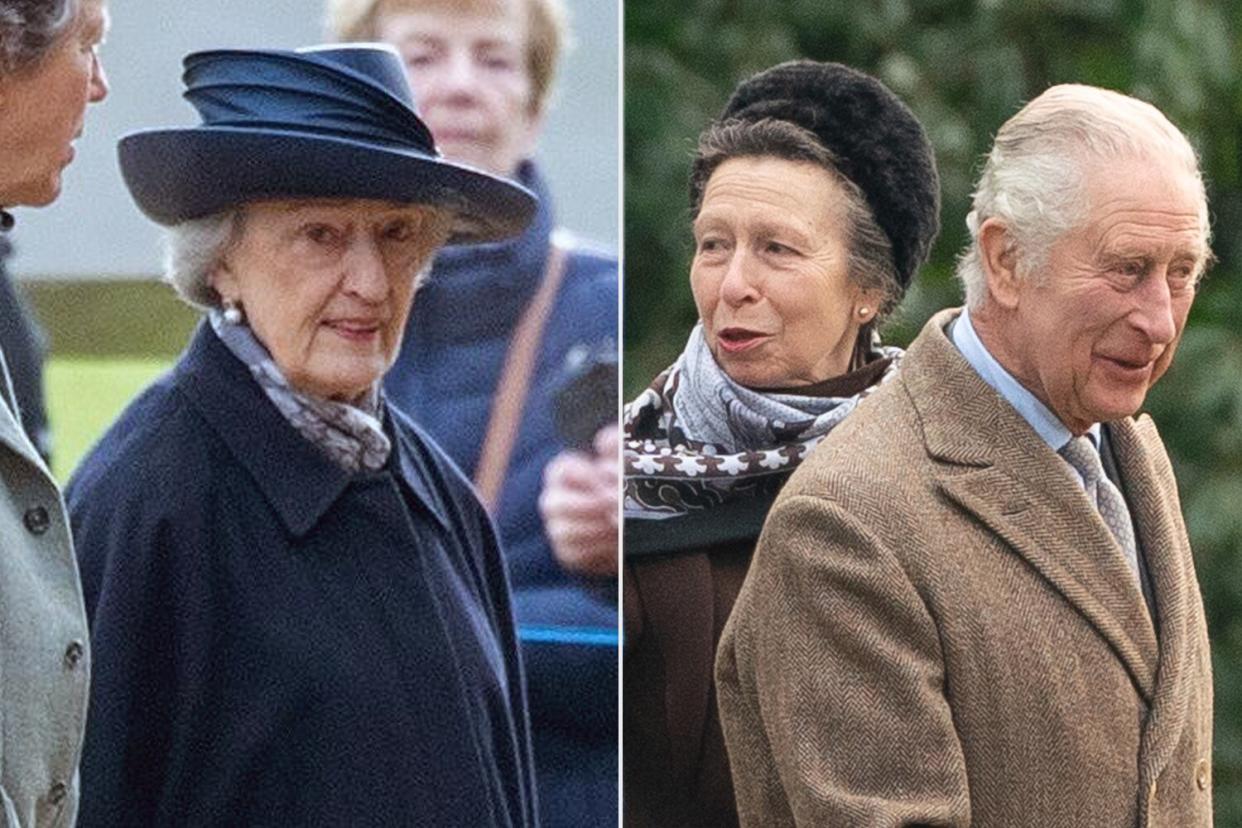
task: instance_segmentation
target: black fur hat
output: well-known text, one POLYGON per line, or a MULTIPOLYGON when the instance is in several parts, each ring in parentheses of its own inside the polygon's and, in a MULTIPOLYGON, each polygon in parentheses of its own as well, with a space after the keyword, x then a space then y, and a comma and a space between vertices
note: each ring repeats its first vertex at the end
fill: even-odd
POLYGON ((719 119, 752 121, 768 118, 787 120, 812 132, 838 158, 840 172, 861 188, 880 228, 886 233, 892 245, 898 278, 903 291, 927 258, 939 230, 939 182, 933 149, 922 127, 909 108, 876 78, 843 65, 802 60, 783 63, 752 76, 737 87, 719 119))

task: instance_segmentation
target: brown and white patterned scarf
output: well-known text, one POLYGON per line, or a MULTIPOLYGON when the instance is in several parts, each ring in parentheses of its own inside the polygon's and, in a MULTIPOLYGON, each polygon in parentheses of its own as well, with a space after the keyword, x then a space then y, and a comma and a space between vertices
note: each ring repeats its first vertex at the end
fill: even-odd
POLYGON ((846 397, 823 397, 755 391, 738 384, 726 375, 709 351, 700 325, 695 326, 683 351, 674 364, 655 379, 651 386, 625 407, 623 457, 625 477, 624 512, 626 519, 662 519, 711 508, 738 497, 771 495, 810 451, 874 389, 894 376, 903 353, 899 348, 876 346, 878 358, 892 358, 878 381, 857 395, 846 397))
POLYGON ((380 392, 378 381, 359 406, 313 397, 292 388, 264 345, 258 340, 245 322, 229 323, 218 310, 208 313, 212 328, 227 348, 246 365, 264 392, 290 424, 304 437, 317 446, 347 472, 376 471, 384 466, 391 451, 391 441, 384 432, 380 419, 380 392))

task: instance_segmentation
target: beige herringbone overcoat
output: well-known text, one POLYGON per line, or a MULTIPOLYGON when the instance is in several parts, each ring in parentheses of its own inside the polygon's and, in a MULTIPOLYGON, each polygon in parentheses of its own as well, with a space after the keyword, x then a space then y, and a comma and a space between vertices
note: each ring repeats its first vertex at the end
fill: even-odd
POLYGON ((873 395, 815 451, 792 478, 773 508, 717 655, 719 704, 744 826, 994 826, 998 828, 1104 828, 1211 825, 1211 676, 1205 620, 1171 466, 1152 422, 1144 416, 1107 425, 1121 481, 1133 514, 1154 590, 1155 624, 1121 552, 1064 461, 970 368, 942 331, 955 312, 935 316, 911 347, 899 378, 873 395))

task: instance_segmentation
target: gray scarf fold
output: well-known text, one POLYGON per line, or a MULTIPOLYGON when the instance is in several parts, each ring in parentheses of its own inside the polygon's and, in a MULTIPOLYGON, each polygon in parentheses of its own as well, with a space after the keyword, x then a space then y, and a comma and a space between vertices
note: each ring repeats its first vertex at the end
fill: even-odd
POLYGON ((785 479, 810 451, 876 387, 894 377, 903 352, 898 348, 878 347, 878 357, 893 359, 876 384, 851 397, 828 397, 764 392, 746 388, 728 377, 712 356, 698 324, 677 361, 624 409, 625 518, 659 519, 710 508, 737 497, 769 493, 785 479))
POLYGON ((213 309, 209 314, 211 326, 224 345, 247 366, 258 384, 288 422, 306 439, 317 446, 347 472, 377 471, 384 466, 391 451, 391 443, 380 422, 380 392, 378 381, 368 393, 361 407, 310 396, 292 388, 267 350, 245 323, 234 324, 225 320, 222 313, 213 309))

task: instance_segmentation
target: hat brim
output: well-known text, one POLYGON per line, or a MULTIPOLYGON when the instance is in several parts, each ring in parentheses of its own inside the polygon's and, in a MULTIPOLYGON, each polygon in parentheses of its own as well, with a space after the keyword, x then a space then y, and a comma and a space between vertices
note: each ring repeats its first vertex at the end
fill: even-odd
POLYGON ((534 217, 537 199, 522 186, 472 168, 400 148, 389 148, 343 138, 277 130, 259 130, 222 127, 197 127, 139 131, 122 137, 117 148, 123 177, 132 197, 145 215, 161 225, 173 225, 253 201, 284 198, 355 198, 440 206, 457 216, 450 244, 498 241, 521 233, 534 217))

